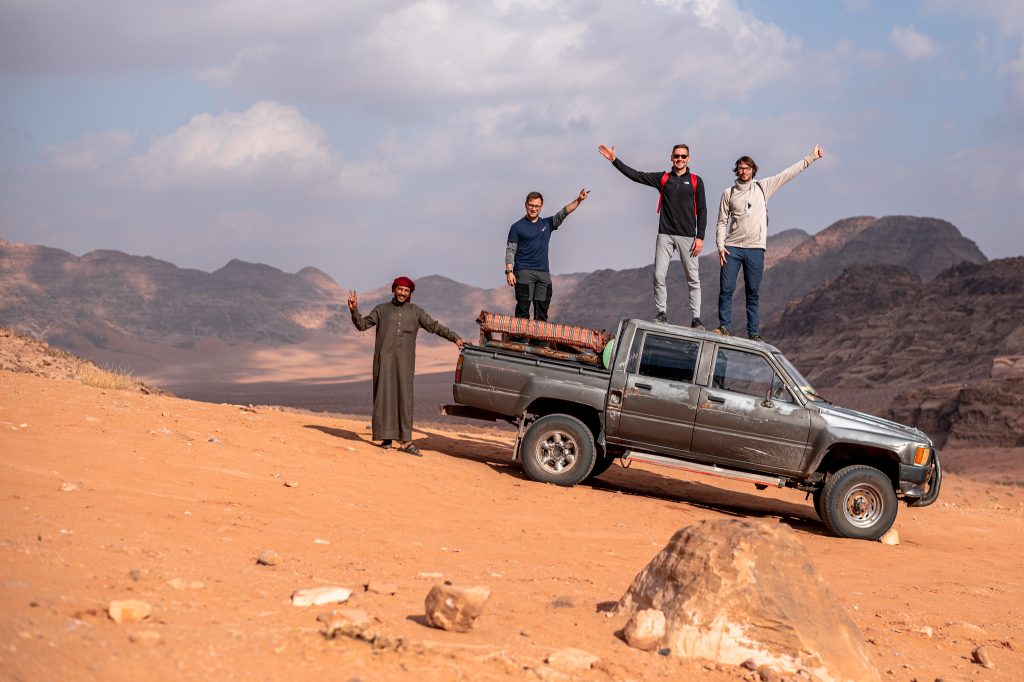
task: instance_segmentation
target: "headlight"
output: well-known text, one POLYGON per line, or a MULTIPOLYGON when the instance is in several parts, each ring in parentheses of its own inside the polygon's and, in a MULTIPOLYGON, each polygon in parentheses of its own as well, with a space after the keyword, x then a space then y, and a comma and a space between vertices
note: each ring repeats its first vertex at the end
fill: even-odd
POLYGON ((921 446, 917 448, 914 461, 916 465, 924 465, 928 464, 932 452, 931 448, 921 446))

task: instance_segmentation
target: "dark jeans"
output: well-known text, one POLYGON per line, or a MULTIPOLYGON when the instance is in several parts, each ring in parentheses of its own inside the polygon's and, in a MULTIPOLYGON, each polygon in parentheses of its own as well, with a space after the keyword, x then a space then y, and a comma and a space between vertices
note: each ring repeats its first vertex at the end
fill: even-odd
POLYGON ((515 317, 530 319, 530 304, 533 303, 534 320, 547 321, 548 310, 552 296, 552 285, 550 273, 536 270, 520 270, 515 273, 517 282, 515 288, 516 306, 515 317))
POLYGON ((742 266, 745 286, 747 327, 748 336, 759 334, 759 290, 764 270, 764 249, 727 246, 729 253, 720 272, 720 291, 718 307, 719 313, 719 326, 729 331, 732 321, 732 300, 739 271, 742 266))

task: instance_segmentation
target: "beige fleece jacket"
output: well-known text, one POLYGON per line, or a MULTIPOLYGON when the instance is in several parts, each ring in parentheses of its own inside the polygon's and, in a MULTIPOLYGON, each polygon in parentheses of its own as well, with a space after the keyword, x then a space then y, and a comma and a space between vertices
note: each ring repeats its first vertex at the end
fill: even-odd
POLYGON ((773 176, 744 183, 737 180, 733 186, 725 191, 721 197, 716 235, 716 243, 719 250, 725 247, 734 246, 744 248, 766 248, 767 226, 767 199, 816 160, 811 153, 779 174, 773 176))

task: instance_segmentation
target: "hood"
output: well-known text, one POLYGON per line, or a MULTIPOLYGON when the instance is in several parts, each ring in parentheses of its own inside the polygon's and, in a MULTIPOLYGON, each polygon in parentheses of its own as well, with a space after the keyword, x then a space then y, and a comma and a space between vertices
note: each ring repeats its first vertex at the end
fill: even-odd
POLYGON ((832 425, 845 427, 856 430, 869 430, 874 432, 883 431, 887 432, 892 436, 903 440, 907 439, 932 445, 931 440, 922 432, 918 429, 850 409, 831 405, 814 404, 832 425))

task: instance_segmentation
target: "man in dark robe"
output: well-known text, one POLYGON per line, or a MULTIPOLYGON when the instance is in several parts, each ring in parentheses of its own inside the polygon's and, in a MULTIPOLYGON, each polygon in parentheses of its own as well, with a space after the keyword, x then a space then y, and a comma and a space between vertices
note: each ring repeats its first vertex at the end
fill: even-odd
POLYGON ((382 441, 380 447, 390 448, 393 441, 398 441, 399 450, 419 457, 421 453, 412 442, 416 338, 420 328, 452 341, 461 349, 464 342, 459 336, 436 321, 410 300, 415 287, 414 282, 406 277, 397 277, 392 284, 393 297, 391 301, 379 304, 366 316, 360 315, 356 292, 350 292, 348 303, 353 323, 360 332, 376 326, 376 332, 373 365, 373 394, 372 439, 382 441))

